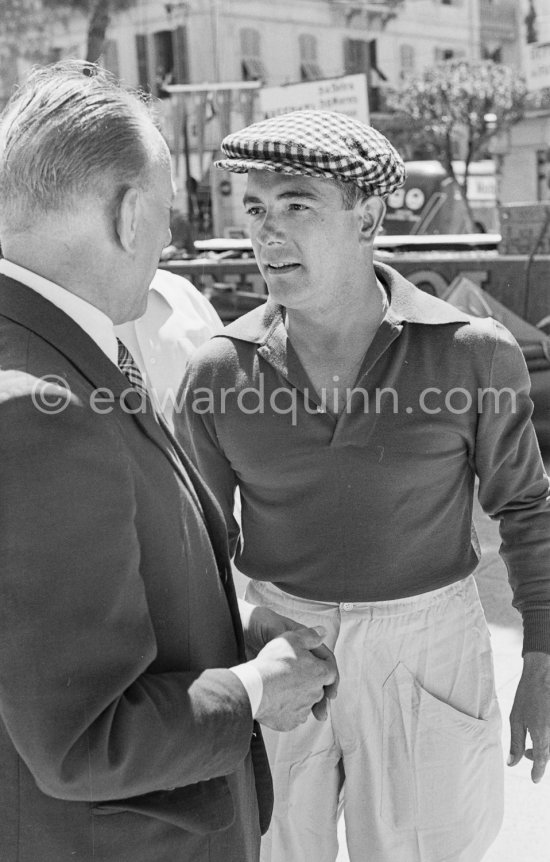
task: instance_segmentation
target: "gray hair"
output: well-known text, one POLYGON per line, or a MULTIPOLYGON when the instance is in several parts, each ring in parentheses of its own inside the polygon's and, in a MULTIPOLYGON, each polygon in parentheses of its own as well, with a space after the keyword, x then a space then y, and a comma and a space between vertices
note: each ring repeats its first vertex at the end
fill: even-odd
POLYGON ((46 212, 69 210, 82 195, 104 194, 106 208, 115 208, 126 190, 132 186, 146 187, 154 154, 151 147, 152 113, 145 97, 122 87, 107 73, 96 65, 77 61, 68 61, 34 69, 24 84, 13 94, 0 118, 0 222, 9 230, 22 230, 46 212))

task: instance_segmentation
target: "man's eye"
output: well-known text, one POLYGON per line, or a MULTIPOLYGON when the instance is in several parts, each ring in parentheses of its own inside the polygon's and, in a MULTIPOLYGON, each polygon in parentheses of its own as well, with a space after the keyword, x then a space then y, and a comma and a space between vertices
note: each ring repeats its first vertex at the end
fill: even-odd
POLYGON ((254 206, 246 208, 245 212, 247 216, 253 216, 257 215, 261 212, 261 208, 258 206, 254 206))
POLYGON ((302 211, 307 209, 307 206, 301 203, 292 203, 289 205, 289 209, 293 211, 302 211))

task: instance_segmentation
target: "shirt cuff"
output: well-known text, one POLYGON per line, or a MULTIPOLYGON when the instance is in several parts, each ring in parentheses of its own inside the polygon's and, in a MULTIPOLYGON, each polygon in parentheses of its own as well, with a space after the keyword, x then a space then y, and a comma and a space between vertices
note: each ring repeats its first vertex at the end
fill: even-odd
POLYGON ((239 678, 245 689, 249 697, 252 713, 252 717, 255 718, 260 706, 263 694, 263 682, 260 673, 251 661, 231 668, 229 669, 239 678))

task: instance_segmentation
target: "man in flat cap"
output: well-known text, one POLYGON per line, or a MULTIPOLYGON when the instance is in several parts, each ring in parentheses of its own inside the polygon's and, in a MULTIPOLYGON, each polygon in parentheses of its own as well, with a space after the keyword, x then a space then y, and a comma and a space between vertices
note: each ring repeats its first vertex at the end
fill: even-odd
POLYGON ((511 765, 531 756, 535 783, 543 777, 550 743, 550 530, 549 486, 530 419, 529 379, 520 349, 506 330, 492 319, 476 320, 414 287, 389 266, 373 262, 373 242, 385 212, 384 197, 403 183, 405 167, 395 150, 379 132, 338 113, 304 111, 268 119, 224 139, 222 168, 249 174, 244 202, 255 254, 270 295, 267 303, 229 326, 194 355, 185 383, 185 410, 177 419, 180 435, 191 447, 197 465, 223 507, 239 569, 249 577, 248 600, 310 625, 324 624, 339 664, 341 683, 327 723, 308 722, 289 735, 271 734, 268 743, 275 783, 275 817, 262 849, 265 862, 333 862, 337 854, 336 824, 339 799, 343 798, 348 848, 351 862, 472 862, 481 859, 501 826, 503 781, 500 716, 495 694, 489 635, 472 574, 478 561, 471 525, 474 483, 477 474, 483 510, 501 521, 502 553, 525 628, 525 663, 512 714, 511 765), (242 530, 232 517, 235 486, 242 497, 242 530), (534 750, 525 752, 527 730, 534 750))

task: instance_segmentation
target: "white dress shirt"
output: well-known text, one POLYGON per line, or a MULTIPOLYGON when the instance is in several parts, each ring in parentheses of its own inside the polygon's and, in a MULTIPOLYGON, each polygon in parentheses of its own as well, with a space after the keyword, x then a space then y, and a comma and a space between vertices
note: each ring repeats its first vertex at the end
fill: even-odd
POLYGON ((178 392, 188 360, 196 348, 223 329, 223 324, 210 302, 186 278, 160 269, 156 273, 150 286, 146 313, 141 318, 115 327, 116 334, 125 344, 142 372, 155 406, 160 410, 171 427, 174 410, 178 408, 178 392))

